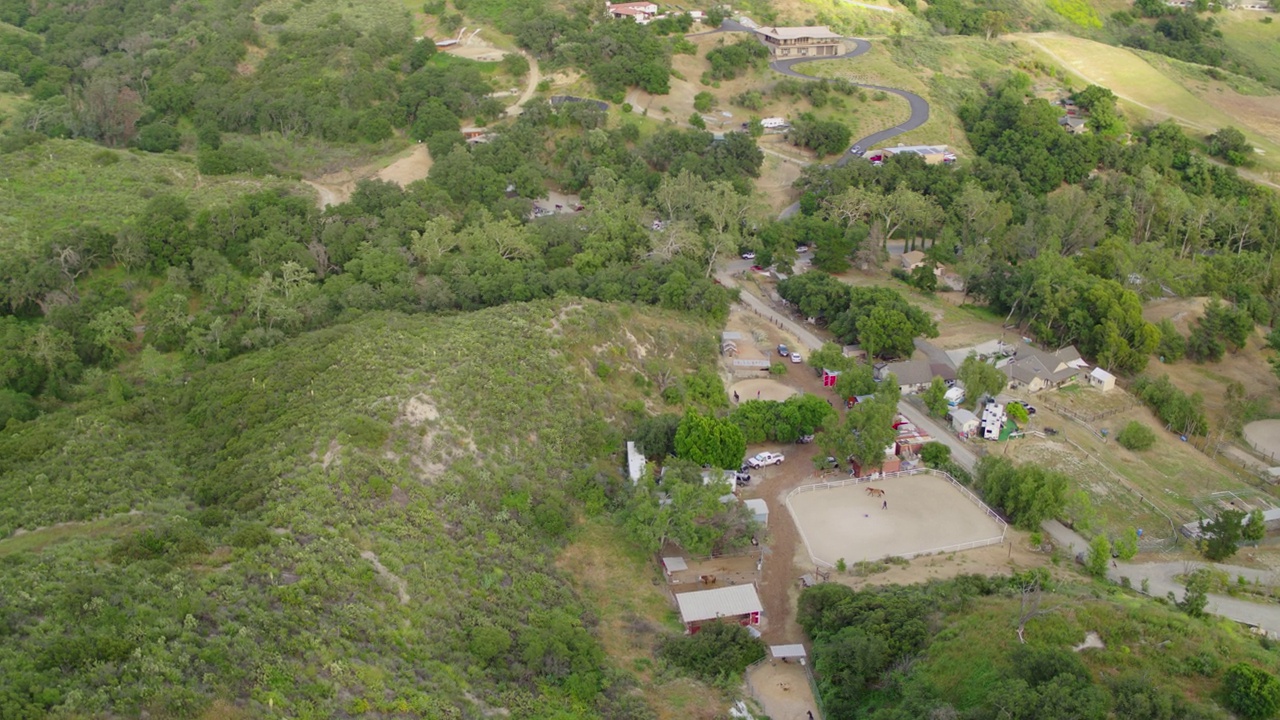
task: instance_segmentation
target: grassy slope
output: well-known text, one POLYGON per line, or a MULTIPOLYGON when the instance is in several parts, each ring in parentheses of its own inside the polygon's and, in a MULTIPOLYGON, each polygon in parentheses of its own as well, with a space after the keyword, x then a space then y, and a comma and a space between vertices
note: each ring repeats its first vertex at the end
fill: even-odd
MULTIPOLYGON (((1273 667, 1280 660, 1275 649, 1267 651, 1235 625, 1214 619, 1195 620, 1171 608, 1162 607, 1144 599, 1118 594, 1098 598, 1087 593, 1087 588, 1069 587, 1058 593, 1045 593, 1040 608, 1043 614, 1027 623, 1025 635, 1030 644, 1069 646, 1083 642, 1087 631, 1097 632, 1107 647, 1083 651, 1080 656, 1098 679, 1104 682, 1123 674, 1136 674, 1196 702, 1209 703, 1218 685, 1217 675, 1230 663, 1248 658, 1260 667, 1273 667)), ((1019 642, 1014 630, 1021 611, 1018 598, 989 598, 962 614, 950 618, 946 628, 937 634, 917 671, 962 711, 987 696, 1000 676, 1009 669, 1001 665, 1019 642)))
POLYGON ((469 628, 495 623, 516 639, 505 667, 521 667, 522 648, 544 632, 565 633, 587 615, 551 565, 554 546, 535 525, 536 510, 562 508, 569 479, 621 440, 610 421, 622 401, 652 394, 634 374, 643 352, 685 369, 714 353, 713 334, 674 316, 591 303, 508 306, 453 318, 378 316, 313 334, 199 372, 175 386, 176 375, 157 371, 127 403, 101 381, 78 405, 0 434, 0 532, 138 510, 156 526, 172 527, 193 487, 262 491, 261 522, 275 530, 273 543, 250 549, 229 547, 239 522, 207 531, 209 547, 180 562, 111 562, 112 535, 134 528, 138 515, 0 540, 0 596, 22 599, 9 609, 22 631, 0 644, 0 668, 31 668, 58 636, 73 642, 115 626, 116 616, 81 625, 62 614, 76 591, 131 610, 129 641, 145 651, 107 662, 109 684, 70 669, 53 683, 60 694, 79 687, 78 709, 183 708, 186 715, 215 695, 248 703, 253 716, 310 714, 329 717, 348 707, 429 707, 459 703, 465 691, 495 702, 539 706, 535 694, 494 696, 492 674, 467 653, 469 628), (360 552, 371 552, 403 585, 408 601, 397 601, 396 580, 378 574, 360 552), (617 370, 603 382, 593 368, 602 359, 617 370), (171 639, 162 653, 151 649, 162 635, 171 639))
POLYGON ((1270 171, 1280 170, 1280 137, 1265 132, 1257 117, 1249 113, 1226 111, 1235 106, 1211 102, 1191 92, 1181 83, 1164 74, 1133 51, 1079 38, 1054 34, 1009 36, 1016 41, 1021 40, 1045 52, 1053 61, 1085 82, 1105 86, 1115 92, 1130 113, 1156 120, 1171 117, 1201 136, 1228 125, 1238 126, 1265 155, 1260 156, 1259 169, 1270 171))
POLYGON ((1272 85, 1280 84, 1280 22, 1275 22, 1272 14, 1245 11, 1223 13, 1214 16, 1223 35, 1223 41, 1231 53, 1268 78, 1272 85), (1273 22, 1264 24, 1260 21, 1264 18, 1272 18, 1273 22))
POLYGON ((164 192, 183 196, 194 209, 223 203, 242 194, 281 186, 308 196, 312 192, 301 184, 276 178, 254 178, 243 176, 201 177, 190 157, 110 150, 82 141, 51 140, 11 154, 0 154, 0 251, 20 248, 51 231, 90 221, 113 230, 145 206, 149 198, 164 192))
POLYGON ((333 16, 340 16, 346 23, 366 33, 381 27, 402 26, 410 23, 410 13, 405 4, 397 0, 364 0, 346 3, 324 2, 301 3, 290 0, 269 0, 258 7, 254 14, 259 21, 268 13, 282 13, 288 17, 283 26, 289 30, 304 31, 313 31, 327 24, 333 16))

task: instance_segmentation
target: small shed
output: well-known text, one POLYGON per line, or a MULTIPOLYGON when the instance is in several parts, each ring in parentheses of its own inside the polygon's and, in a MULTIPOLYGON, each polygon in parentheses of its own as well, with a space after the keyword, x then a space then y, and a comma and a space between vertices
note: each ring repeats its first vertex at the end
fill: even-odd
POLYGON ((1088 375, 1088 381, 1091 386, 1099 389, 1104 392, 1112 390, 1114 388, 1116 380, 1115 376, 1099 367, 1095 367, 1088 375))
POLYGON ((977 431, 980 424, 979 418, 972 412, 966 409, 958 408, 951 411, 951 426, 955 432, 967 435, 977 431))
POLYGON ((708 590, 680 593, 675 596, 682 620, 689 634, 697 633, 705 622, 720 620, 732 621, 744 626, 759 625, 763 608, 754 584, 745 584, 708 590))
POLYGON ((686 561, 683 557, 677 556, 672 557, 666 557, 662 558, 662 562, 665 572, 669 577, 675 573, 688 570, 688 566, 686 561))
POLYGON ((752 512, 755 521, 764 526, 768 525, 769 510, 766 501, 762 499, 748 499, 743 502, 748 510, 752 512))
POLYGON ((833 387, 836 385, 841 372, 824 368, 822 371, 822 385, 825 387, 833 387))
POLYGON ((770 653, 772 658, 787 661, 797 658, 802 665, 806 663, 807 654, 803 645, 799 644, 787 644, 785 645, 774 645, 769 647, 770 653))

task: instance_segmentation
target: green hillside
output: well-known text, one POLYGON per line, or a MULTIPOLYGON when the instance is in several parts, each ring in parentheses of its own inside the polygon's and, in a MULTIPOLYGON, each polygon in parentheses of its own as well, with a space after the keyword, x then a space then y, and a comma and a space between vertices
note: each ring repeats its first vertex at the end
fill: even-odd
POLYGON ((545 302, 442 318, 374 315, 186 375, 162 355, 145 358, 124 381, 99 373, 87 377, 74 404, 0 434, 0 538, 0 635, 0 718, 26 718, 40 713, 197 715, 217 698, 251 716, 332 717, 371 711, 396 716, 459 717, 458 708, 511 707, 521 717, 590 717, 624 702, 625 678, 614 678, 578 600, 550 562, 586 497, 599 507, 605 496, 597 471, 622 440, 616 409, 653 391, 639 363, 646 354, 680 373, 713 353, 710 331, 674 316, 591 302, 545 302))
POLYGON ((53 231, 90 222, 113 232, 144 208, 150 198, 158 194, 176 194, 198 209, 227 203, 244 194, 279 188, 310 196, 314 192, 299 183, 277 178, 256 178, 243 175, 202 176, 192 157, 111 150, 89 142, 52 139, 15 152, 0 153, 0 249, 31 248, 53 231))

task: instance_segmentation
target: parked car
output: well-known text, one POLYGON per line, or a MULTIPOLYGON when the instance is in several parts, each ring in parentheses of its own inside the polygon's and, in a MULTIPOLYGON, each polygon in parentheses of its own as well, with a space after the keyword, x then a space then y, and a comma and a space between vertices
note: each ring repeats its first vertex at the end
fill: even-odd
POLYGON ((1033 406, 1024 404, 1025 409, 1026 409, 1029 416, 1034 416, 1038 410, 1033 406))
POLYGON ((762 452, 751 458, 746 461, 748 466, 752 468, 759 468, 782 463, 785 459, 783 454, 767 452, 762 452))
POLYGON ((827 456, 823 464, 823 469, 830 469, 839 470, 840 466, 838 459, 833 456, 827 456))
POLYGON ((742 259, 751 260, 755 259, 756 255, 754 252, 746 252, 741 255, 742 259))
POLYGON ((855 145, 850 149, 850 153, 856 156, 860 156, 863 152, 861 147, 859 145, 855 145))
POLYGON ((800 363, 803 361, 800 353, 794 352, 790 354, 790 359, 792 363, 800 363))
POLYGON ((796 248, 796 252, 799 254, 803 254, 809 252, 809 247, 806 245, 801 245, 796 248))
POLYGON ((750 484, 751 476, 745 472, 737 472, 735 475, 735 481, 738 486, 746 486, 750 484))
POLYGON ((790 356, 790 352, 788 348, 785 344, 778 344, 777 351, 780 356, 784 358, 790 356))
POLYGON ((808 444, 813 442, 815 438, 815 434, 809 434, 805 435, 801 435, 796 442, 799 444, 808 444))

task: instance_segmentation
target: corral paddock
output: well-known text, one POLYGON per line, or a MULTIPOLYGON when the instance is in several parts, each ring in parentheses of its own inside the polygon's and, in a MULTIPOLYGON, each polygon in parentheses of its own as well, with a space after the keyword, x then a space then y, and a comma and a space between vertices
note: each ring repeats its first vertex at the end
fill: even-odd
POLYGON ((1280 420, 1260 420, 1244 425, 1243 433, 1247 441, 1253 445, 1257 450, 1274 458, 1280 455, 1280 420))
POLYGON ((907 556, 1003 536, 1004 527, 943 478, 928 473, 797 493, 789 497, 788 504, 810 553, 814 558, 832 565, 842 558, 849 564, 892 556, 907 556), (867 492, 868 486, 884 490, 884 497, 872 497, 867 492), (886 500, 889 507, 881 509, 886 500))
POLYGON ((754 400, 758 399, 762 400, 783 401, 793 395, 798 394, 798 391, 776 380, 762 378, 743 380, 735 383, 729 388, 730 397, 735 392, 739 393, 740 401, 754 400))

